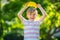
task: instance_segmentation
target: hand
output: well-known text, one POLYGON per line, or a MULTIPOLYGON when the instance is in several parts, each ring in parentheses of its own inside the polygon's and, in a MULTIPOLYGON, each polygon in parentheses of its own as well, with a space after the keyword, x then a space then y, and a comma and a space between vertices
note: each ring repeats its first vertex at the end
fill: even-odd
POLYGON ((42 6, 39 4, 37 4, 37 8, 40 8, 42 6))

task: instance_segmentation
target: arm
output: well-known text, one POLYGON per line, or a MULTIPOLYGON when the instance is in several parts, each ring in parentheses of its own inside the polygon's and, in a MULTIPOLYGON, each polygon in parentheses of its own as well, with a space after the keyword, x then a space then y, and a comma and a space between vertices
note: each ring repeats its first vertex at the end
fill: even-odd
POLYGON ((42 22, 47 15, 45 11, 41 6, 40 4, 37 4, 37 6, 41 11, 43 15, 42 16, 42 17, 38 20, 42 22))
POLYGON ((26 20, 25 18, 24 20, 24 16, 23 18, 22 14, 27 8, 27 4, 25 4, 23 8, 18 12, 18 17, 22 22, 26 20))

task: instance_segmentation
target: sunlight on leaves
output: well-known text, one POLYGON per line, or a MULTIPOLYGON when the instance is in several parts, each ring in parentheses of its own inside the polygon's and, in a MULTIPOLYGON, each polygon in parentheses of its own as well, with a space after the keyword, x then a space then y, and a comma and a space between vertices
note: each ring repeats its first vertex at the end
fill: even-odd
POLYGON ((9 0, 14 2, 16 0, 9 0))
POLYGON ((1 22, 4 23, 4 21, 5 20, 1 19, 1 22))
POLYGON ((54 17, 52 16, 56 14, 54 12, 50 12, 49 16, 52 17, 54 17))
POLYGON ((22 28, 23 30, 23 27, 24 29, 23 24, 20 23, 17 17, 14 19, 16 21, 12 22, 14 21, 11 22, 12 28, 22 28))

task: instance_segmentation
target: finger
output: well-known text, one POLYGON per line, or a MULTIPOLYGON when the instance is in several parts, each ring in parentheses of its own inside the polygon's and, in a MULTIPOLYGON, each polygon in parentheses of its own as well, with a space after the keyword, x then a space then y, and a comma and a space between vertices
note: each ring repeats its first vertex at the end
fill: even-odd
POLYGON ((38 7, 38 4, 37 5, 38 7))

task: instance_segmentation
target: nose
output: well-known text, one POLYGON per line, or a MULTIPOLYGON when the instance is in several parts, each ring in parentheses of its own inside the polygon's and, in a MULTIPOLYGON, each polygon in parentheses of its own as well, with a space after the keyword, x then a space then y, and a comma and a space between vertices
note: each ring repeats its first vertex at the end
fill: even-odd
POLYGON ((34 17, 34 15, 31 15, 31 17, 34 17))

